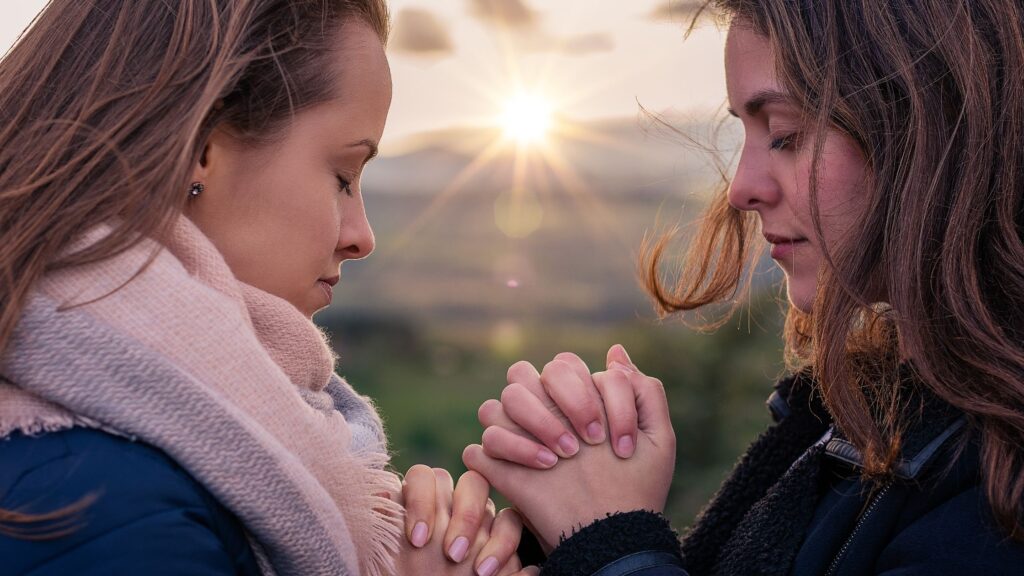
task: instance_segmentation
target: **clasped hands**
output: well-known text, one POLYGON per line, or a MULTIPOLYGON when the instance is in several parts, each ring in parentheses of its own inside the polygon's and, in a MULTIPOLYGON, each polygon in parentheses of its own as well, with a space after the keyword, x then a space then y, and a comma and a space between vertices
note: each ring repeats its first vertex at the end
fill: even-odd
POLYGON ((467 446, 462 459, 469 470, 454 488, 447 472, 422 466, 413 467, 405 477, 403 492, 406 509, 406 546, 399 558, 400 574, 474 574, 478 576, 537 575, 536 567, 523 569, 515 553, 524 521, 547 551, 551 551, 563 536, 611 513, 638 510, 663 511, 674 469, 676 443, 662 382, 640 372, 620 345, 609 349, 605 371, 593 373, 577 355, 561 353, 539 371, 526 361, 511 366, 500 400, 488 400, 477 413, 484 430, 481 443, 467 446), (496 514, 488 497, 488 483, 507 498, 515 507, 496 514), (460 572, 454 566, 469 556, 475 560, 460 572), (437 553, 415 553, 438 546, 445 557, 437 553), (424 567, 423 561, 437 564, 433 571, 424 567))

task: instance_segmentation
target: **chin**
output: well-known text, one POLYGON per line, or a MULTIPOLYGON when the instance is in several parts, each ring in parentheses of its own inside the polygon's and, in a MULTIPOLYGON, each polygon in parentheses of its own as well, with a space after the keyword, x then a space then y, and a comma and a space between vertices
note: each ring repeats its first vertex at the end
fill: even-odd
POLYGON ((813 310, 814 302, 816 295, 816 286, 807 287, 802 286, 798 283, 788 282, 787 287, 787 294, 790 305, 804 313, 809 313, 813 310))

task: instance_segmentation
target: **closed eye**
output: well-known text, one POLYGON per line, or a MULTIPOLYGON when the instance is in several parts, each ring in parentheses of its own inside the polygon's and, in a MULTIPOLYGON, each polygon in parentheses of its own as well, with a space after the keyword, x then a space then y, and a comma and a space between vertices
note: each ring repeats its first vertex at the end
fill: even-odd
POLYGON ((336 175, 339 187, 339 191, 344 192, 350 197, 354 196, 351 186, 351 182, 346 179, 340 175, 336 175))
POLYGON ((771 139, 770 146, 770 150, 784 150, 790 147, 794 142, 796 135, 794 134, 789 134, 771 139))

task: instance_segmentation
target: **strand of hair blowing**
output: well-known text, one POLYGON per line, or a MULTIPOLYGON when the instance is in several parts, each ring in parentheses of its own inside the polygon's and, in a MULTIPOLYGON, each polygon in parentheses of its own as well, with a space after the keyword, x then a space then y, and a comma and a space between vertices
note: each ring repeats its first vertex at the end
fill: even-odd
MULTIPOLYGON (((864 189, 868 205, 861 221, 839 245, 829 247, 813 312, 807 315, 793 308, 787 319, 787 353, 795 362, 811 366, 836 425, 864 452, 867 477, 888 476, 900 445, 901 434, 914 412, 899 378, 898 364, 908 364, 922 386, 966 414, 981 446, 983 486, 996 522, 1012 539, 1024 541, 1024 222, 1024 8, 1015 0, 933 0, 869 2, 842 0, 711 0, 707 4, 765 35, 774 51, 778 79, 807 113, 816 137, 812 175, 824 168, 819 151, 827 130, 840 130, 857 142, 867 159, 870 174, 864 189)), ((738 221, 719 200, 714 204, 690 253, 691 269, 677 280, 675 291, 664 290, 658 268, 665 242, 648 246, 643 253, 645 281, 664 312, 687 310, 730 297, 740 277, 727 272, 744 268, 743 240, 750 238, 751 221, 738 221)), ((822 216, 812 209, 820 246, 822 216)), ((811 197, 817 198, 816 178, 811 178, 811 197)))
MULTIPOLYGON (((353 18, 367 22, 386 43, 389 18, 384 0, 52 0, 0 63, 0 352, 6 348, 32 285, 47 272, 103 260, 133 247, 142 236, 165 237, 174 218, 184 208, 189 177, 203 142, 218 125, 253 143, 272 141, 295 112, 332 97, 334 82, 326 62, 341 24, 353 18), (68 243, 99 222, 113 223, 116 229, 107 239, 81 252, 67 254, 68 243)), ((0 531, 32 520, 20 515, 0 510, 0 531)))

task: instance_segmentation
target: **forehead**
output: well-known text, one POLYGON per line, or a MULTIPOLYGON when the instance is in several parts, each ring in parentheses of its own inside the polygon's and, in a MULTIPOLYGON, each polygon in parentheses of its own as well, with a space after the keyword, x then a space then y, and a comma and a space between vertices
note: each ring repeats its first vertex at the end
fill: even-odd
POLYGON ((330 64, 334 69, 339 86, 338 94, 343 96, 348 92, 352 92, 354 86, 360 86, 368 90, 380 92, 391 92, 391 80, 390 69, 382 42, 370 25, 358 19, 353 19, 343 24, 340 33, 336 35, 334 49, 330 64))
POLYGON ((772 91, 782 92, 782 88, 776 79, 774 69, 774 60, 769 42, 765 37, 753 31, 749 26, 739 21, 731 26, 728 33, 725 50, 725 65, 727 89, 731 109, 739 111, 747 101, 759 92, 772 91))

